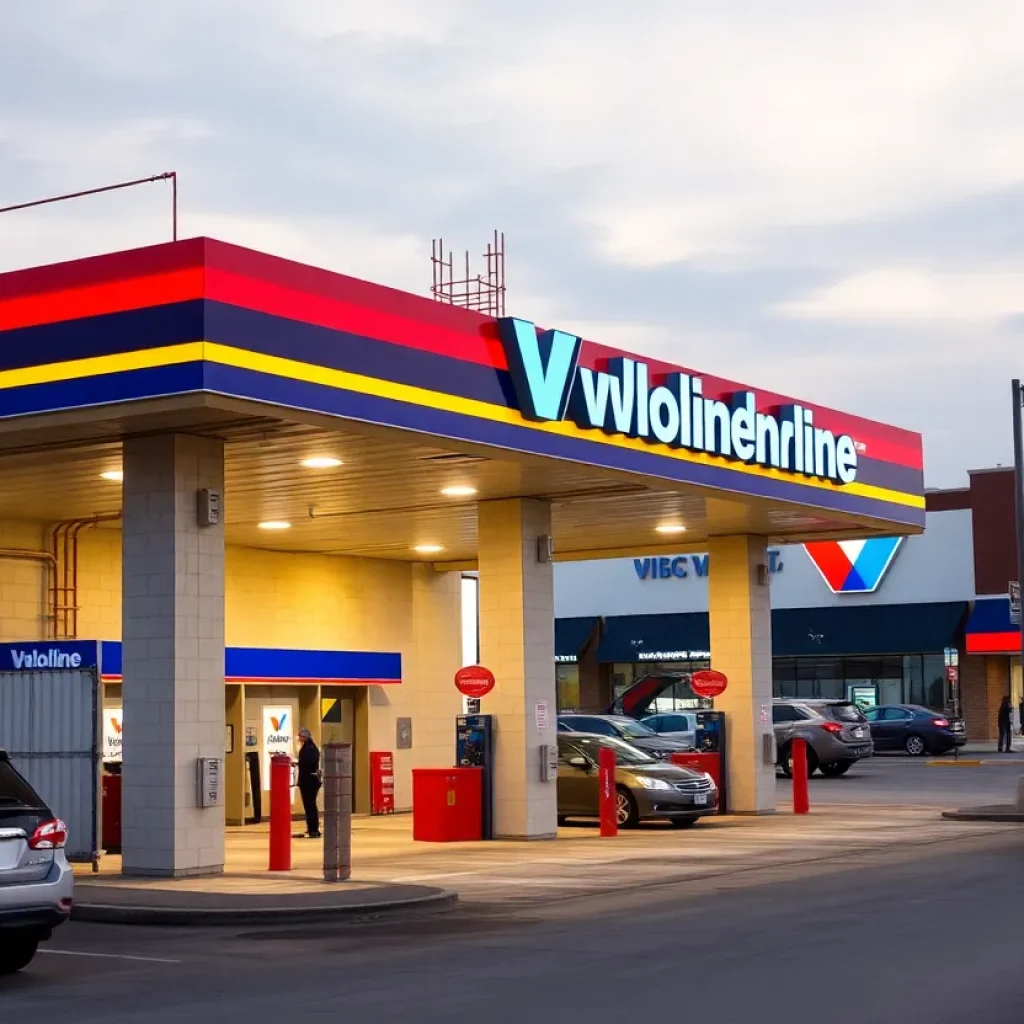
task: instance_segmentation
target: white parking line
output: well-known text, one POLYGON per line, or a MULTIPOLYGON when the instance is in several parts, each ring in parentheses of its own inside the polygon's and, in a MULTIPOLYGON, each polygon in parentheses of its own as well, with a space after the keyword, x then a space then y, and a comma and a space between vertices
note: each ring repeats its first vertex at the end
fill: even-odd
POLYGON ((170 964, 181 964, 182 960, 156 958, 126 955, 53 949, 39 949, 38 953, 42 954, 72 956, 122 960, 140 962, 170 964))

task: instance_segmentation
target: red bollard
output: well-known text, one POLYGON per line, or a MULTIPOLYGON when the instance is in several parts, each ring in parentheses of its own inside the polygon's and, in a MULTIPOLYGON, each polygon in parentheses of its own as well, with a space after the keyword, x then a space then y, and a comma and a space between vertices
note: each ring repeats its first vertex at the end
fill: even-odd
POLYGON ((617 816, 617 792, 615 782, 616 759, 614 750, 602 746, 599 751, 599 796, 600 836, 605 837, 615 837, 618 831, 617 816))
POLYGON ((292 797, 291 788, 292 760, 288 754, 276 754, 271 757, 270 792, 269 871, 291 871, 291 838, 292 797))
POLYGON ((808 775, 806 741, 799 738, 793 738, 791 745, 793 796, 793 808, 794 814, 807 814, 809 810, 808 775))

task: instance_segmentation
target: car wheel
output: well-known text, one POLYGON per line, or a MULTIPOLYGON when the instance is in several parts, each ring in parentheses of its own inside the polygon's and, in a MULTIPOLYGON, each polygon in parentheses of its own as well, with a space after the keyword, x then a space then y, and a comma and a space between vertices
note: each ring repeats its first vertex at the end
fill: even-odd
POLYGON ((923 738, 918 735, 909 735, 905 742, 905 749, 910 756, 921 756, 926 753, 926 746, 923 738))
POLYGON ((14 936, 0 944, 0 975, 11 974, 24 969, 32 960, 37 950, 38 940, 34 938, 27 938, 14 936))
POLYGON ((617 788, 616 801, 616 813, 617 823, 620 828, 634 828, 639 821, 639 814, 636 802, 629 790, 621 786, 617 788))
POLYGON ((821 772, 827 777, 838 777, 847 773, 852 766, 852 762, 838 762, 829 764, 821 765, 821 772))
POLYGON ((670 819, 671 826, 678 829, 692 828, 697 824, 699 819, 695 816, 690 818, 676 818, 670 819))
MULTIPOLYGON (((791 745, 787 745, 781 758, 781 765, 783 772, 787 778, 793 778, 792 753, 792 749, 791 745)), ((819 765, 817 757, 813 749, 808 745, 805 746, 806 751, 807 773, 809 779, 818 769, 819 765)))

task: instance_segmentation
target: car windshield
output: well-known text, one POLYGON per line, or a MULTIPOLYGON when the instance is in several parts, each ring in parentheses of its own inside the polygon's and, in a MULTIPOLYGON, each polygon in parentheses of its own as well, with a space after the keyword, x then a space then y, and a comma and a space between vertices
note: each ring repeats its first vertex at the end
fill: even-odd
POLYGON ((629 739, 635 739, 651 737, 656 735, 653 729, 639 721, 631 720, 617 720, 613 724, 622 737, 629 739))
POLYGON ((617 764, 644 765, 658 763, 656 759, 623 740, 603 736, 601 737, 581 737, 574 739, 573 743, 581 749, 596 763, 599 758, 599 752, 601 747, 612 749, 615 753, 617 764))

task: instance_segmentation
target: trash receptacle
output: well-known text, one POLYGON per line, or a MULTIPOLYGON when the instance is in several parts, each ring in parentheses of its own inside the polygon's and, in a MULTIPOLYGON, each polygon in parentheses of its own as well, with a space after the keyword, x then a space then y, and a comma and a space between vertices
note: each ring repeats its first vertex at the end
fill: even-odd
POLYGON ((716 752, 680 752, 671 754, 671 763, 697 771, 708 773, 714 781, 719 794, 718 801, 718 813, 725 813, 725 793, 723 785, 723 776, 722 757, 720 753, 716 752))
POLYGON ((457 768, 429 768, 413 769, 413 840, 439 842, 474 841, 483 839, 482 810, 482 792, 483 769, 474 767, 457 768))
POLYGON ((102 842, 105 852, 117 853, 121 850, 122 784, 121 774, 111 774, 105 773, 102 777, 102 842))

